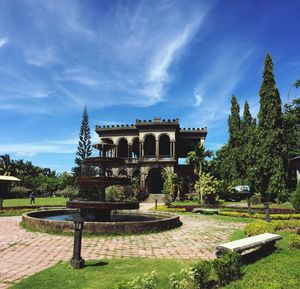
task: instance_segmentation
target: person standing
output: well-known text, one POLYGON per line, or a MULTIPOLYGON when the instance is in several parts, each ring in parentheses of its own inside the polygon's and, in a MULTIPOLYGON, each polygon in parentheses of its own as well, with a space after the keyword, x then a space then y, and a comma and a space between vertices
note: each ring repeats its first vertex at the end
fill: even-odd
POLYGON ((30 204, 35 204, 35 196, 33 192, 32 191, 29 197, 30 197, 30 204))

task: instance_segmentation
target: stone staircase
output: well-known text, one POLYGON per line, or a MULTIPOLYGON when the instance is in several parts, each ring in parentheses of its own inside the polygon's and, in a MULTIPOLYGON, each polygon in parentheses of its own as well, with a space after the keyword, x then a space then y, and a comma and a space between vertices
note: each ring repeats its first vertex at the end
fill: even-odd
POLYGON ((155 203, 155 199, 159 200, 158 201, 158 203, 164 203, 164 194, 150 194, 148 198, 143 202, 148 203, 153 203, 153 204, 155 203))

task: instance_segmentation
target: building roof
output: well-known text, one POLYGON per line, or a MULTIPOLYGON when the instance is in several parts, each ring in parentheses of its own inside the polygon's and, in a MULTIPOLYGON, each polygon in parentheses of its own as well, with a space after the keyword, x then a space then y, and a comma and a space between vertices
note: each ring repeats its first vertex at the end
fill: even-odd
POLYGON ((13 176, 8 176, 0 175, 0 181, 21 181, 21 180, 13 176))

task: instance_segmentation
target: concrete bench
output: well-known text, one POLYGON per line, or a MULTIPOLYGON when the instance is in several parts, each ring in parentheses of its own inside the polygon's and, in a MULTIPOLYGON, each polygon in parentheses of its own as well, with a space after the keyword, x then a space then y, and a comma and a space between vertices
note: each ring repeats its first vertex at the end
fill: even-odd
POLYGON ((204 208, 194 208, 192 212, 194 213, 209 214, 218 214, 219 212, 220 211, 216 209, 204 208))
POLYGON ((216 255, 217 257, 221 257, 224 252, 227 251, 231 250, 237 252, 237 253, 241 253, 248 250, 259 247, 266 247, 269 249, 273 247, 278 240, 282 239, 282 237, 278 235, 269 233, 265 233, 263 234, 257 235, 250 237, 230 242, 222 244, 216 247, 217 250, 216 255))

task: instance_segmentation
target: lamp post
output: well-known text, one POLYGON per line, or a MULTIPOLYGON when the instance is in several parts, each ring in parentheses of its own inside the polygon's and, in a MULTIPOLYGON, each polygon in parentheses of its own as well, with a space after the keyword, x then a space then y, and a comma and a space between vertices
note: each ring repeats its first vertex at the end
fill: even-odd
POLYGON ((73 251, 73 255, 70 261, 70 265, 75 269, 80 269, 84 267, 84 259, 82 259, 81 254, 82 233, 84 222, 84 220, 80 217, 78 217, 78 218, 74 220, 74 240, 73 251))
POLYGON ((270 222, 270 212, 269 208, 270 202, 265 202, 264 205, 265 210, 265 214, 266 222, 270 222))

